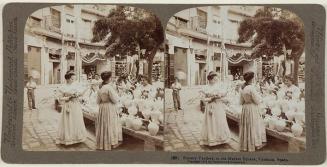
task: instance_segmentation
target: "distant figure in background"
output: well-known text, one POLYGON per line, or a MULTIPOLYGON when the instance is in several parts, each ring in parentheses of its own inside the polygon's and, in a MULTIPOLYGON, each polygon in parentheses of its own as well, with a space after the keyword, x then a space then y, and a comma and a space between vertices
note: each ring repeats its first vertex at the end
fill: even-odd
POLYGON ((153 84, 152 86, 148 81, 148 77, 143 75, 142 74, 140 81, 141 79, 141 84, 142 84, 141 88, 142 92, 148 92, 148 96, 152 97, 150 98, 155 98, 157 92, 155 88, 154 90, 153 84))
POLYGON ((100 74, 95 74, 94 76, 94 80, 93 78, 92 83, 97 83, 98 89, 102 81, 99 75, 100 74))
POLYGON ((265 146, 266 142, 267 142, 266 137, 265 126, 262 118, 260 113, 260 109, 259 105, 261 101, 261 98, 259 92, 257 92, 256 88, 253 84, 254 72, 248 72, 244 74, 245 82, 243 86, 241 91, 240 102, 242 106, 242 110, 240 120, 240 131, 239 135, 240 139, 240 151, 247 151, 252 152, 265 146))
POLYGON ((99 105, 99 110, 96 122, 96 149, 101 150, 110 150, 119 146, 123 139, 122 136, 122 128, 120 120, 118 113, 118 109, 117 104, 119 100, 119 97, 116 91, 111 82, 112 73, 110 71, 106 71, 100 74, 103 81, 98 92, 97 98, 97 102, 99 105))
POLYGON ((285 93, 289 92, 289 95, 292 100, 296 100, 296 101, 300 99, 301 90, 296 86, 293 83, 293 78, 290 76, 288 75, 284 77, 284 82, 285 86, 282 88, 285 93))
POLYGON ((35 95, 36 83, 31 75, 29 78, 29 80, 26 85, 27 91, 28 105, 30 110, 35 109, 36 109, 35 104, 35 95))
POLYGON ((177 77, 176 76, 174 82, 171 87, 173 91, 172 93, 174 105, 174 109, 177 111, 180 110, 182 110, 180 100, 180 91, 182 87, 177 77))
POLYGON ((99 74, 95 74, 94 79, 97 81, 101 82, 101 78, 100 78, 99 74))

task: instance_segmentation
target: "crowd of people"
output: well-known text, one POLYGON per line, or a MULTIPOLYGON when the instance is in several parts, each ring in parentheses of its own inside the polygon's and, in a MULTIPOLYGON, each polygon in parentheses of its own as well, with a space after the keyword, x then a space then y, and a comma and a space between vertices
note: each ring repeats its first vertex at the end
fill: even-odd
MULTIPOLYGON (((282 103, 287 105, 285 111, 291 110, 291 103, 298 104, 304 104, 304 89, 301 89, 295 85, 293 83, 292 77, 286 76, 283 78, 272 79, 271 77, 267 78, 262 81, 255 82, 255 74, 252 72, 248 72, 241 76, 235 81, 231 81, 227 84, 219 81, 218 74, 214 72, 210 72, 207 78, 209 82, 200 92, 202 96, 201 100, 204 104, 204 120, 202 124, 201 137, 200 145, 214 146, 229 143, 231 136, 229 127, 227 121, 226 113, 234 105, 240 106, 239 117, 239 132, 240 150, 252 152, 262 148, 267 144, 265 124, 263 118, 266 113, 261 111, 274 110, 273 108, 278 106, 279 108, 282 103), (272 97, 272 98, 264 100, 268 97, 272 97)), ((282 113, 269 113, 273 115, 276 114, 276 117, 280 117, 282 113)), ((304 105, 303 108, 299 107, 298 109, 304 112, 304 105)), ((281 105, 282 108, 286 106, 281 105)))
POLYGON ((84 142, 86 138, 86 129, 83 117, 83 111, 93 112, 97 113, 95 124, 96 140, 96 149, 101 150, 110 150, 119 146, 122 142, 122 125, 120 121, 121 110, 120 105, 126 96, 133 96, 131 97, 140 96, 137 98, 147 98, 143 96, 151 96, 154 98, 163 98, 163 88, 158 78, 156 80, 153 85, 148 82, 147 76, 143 76, 141 75, 136 78, 129 75, 122 75, 115 79, 110 71, 101 72, 101 75, 95 75, 94 79, 90 79, 84 83, 76 81, 76 75, 72 72, 65 73, 66 84, 59 88, 57 97, 62 105, 60 122, 59 123, 57 144, 69 145, 77 143, 84 142))

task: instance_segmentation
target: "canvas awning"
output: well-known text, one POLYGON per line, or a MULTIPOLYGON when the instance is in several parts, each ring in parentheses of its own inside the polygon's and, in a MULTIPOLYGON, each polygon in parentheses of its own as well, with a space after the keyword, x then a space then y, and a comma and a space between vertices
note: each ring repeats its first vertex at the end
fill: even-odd
POLYGON ((250 58, 250 55, 242 54, 241 55, 240 53, 235 55, 229 56, 228 54, 227 58, 228 56, 228 62, 232 64, 237 64, 243 62, 241 61, 245 61, 249 62, 253 60, 250 58))
POLYGON ((88 63, 89 64, 95 62, 97 60, 102 60, 100 61, 105 60, 106 60, 105 55, 98 52, 90 52, 92 53, 84 54, 86 55, 81 54, 81 58, 84 63, 88 63))

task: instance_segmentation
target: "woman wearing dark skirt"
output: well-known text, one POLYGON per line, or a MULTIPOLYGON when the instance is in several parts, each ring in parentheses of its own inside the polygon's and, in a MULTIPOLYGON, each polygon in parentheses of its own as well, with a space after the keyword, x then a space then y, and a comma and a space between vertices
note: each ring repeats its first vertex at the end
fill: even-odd
POLYGON ((110 150, 114 148, 118 147, 122 140, 122 129, 118 112, 117 103, 119 98, 116 91, 110 83, 111 76, 111 72, 107 71, 101 74, 101 79, 102 77, 103 82, 100 86, 100 90, 98 92, 97 102, 99 105, 99 111, 96 123, 96 148, 99 150, 110 150))
POLYGON ((240 151, 247 151, 252 152, 257 149, 261 149, 266 143, 266 137, 265 126, 262 118, 260 113, 260 109, 258 105, 261 103, 261 98, 255 87, 252 85, 254 76, 254 72, 248 72, 244 74, 245 83, 242 87, 240 99, 242 106, 242 111, 240 121, 240 151))

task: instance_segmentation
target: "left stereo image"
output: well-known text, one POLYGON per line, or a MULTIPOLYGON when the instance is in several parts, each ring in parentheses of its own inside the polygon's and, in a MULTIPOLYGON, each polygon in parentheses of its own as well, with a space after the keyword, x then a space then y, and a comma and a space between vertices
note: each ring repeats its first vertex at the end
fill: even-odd
POLYGON ((35 11, 27 19, 24 32, 24 100, 22 146, 24 151, 96 151, 100 150, 125 151, 163 151, 164 93, 164 31, 159 18, 150 11, 140 8, 128 6, 102 5, 63 5, 43 8, 35 11))

